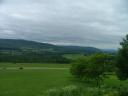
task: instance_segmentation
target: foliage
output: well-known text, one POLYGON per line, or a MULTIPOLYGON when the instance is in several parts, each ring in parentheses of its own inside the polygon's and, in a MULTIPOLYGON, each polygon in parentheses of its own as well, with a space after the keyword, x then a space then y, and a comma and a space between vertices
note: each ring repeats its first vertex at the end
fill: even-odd
POLYGON ((81 89, 76 86, 72 85, 74 86, 68 86, 63 88, 57 89, 56 88, 52 89, 51 89, 47 91, 45 96, 84 96, 84 95, 81 91, 81 89))
POLYGON ((57 88, 49 89, 45 94, 45 96, 127 96, 125 95, 117 95, 119 94, 116 90, 110 89, 104 89, 104 88, 100 90, 99 88, 95 87, 82 87, 76 86, 72 85, 74 86, 69 86, 62 88, 57 88))
POLYGON ((65 54, 81 54, 79 53, 86 54, 91 54, 95 53, 100 52, 100 50, 96 48, 90 47, 71 46, 60 46, 44 43, 37 42, 24 40, 10 39, 0 39, 0 62, 6 62, 23 63, 38 63, 36 62, 40 63, 44 62, 49 63, 70 63, 71 61, 63 56, 65 54))
POLYGON ((128 86, 126 85, 121 84, 118 86, 113 87, 115 88, 108 88, 115 93, 117 93, 117 95, 115 96, 127 96, 128 94, 128 86))
POLYGON ((97 54, 93 55, 80 58, 74 63, 76 64, 72 64, 71 69, 72 76, 73 75, 76 77, 84 79, 89 79, 93 80, 91 79, 97 80, 102 79, 104 77, 104 73, 108 71, 108 66, 111 67, 108 65, 111 65, 111 56, 107 54, 97 54))
POLYGON ((121 96, 127 96, 128 94, 128 86, 119 86, 117 89, 118 95, 121 96))
MULTIPOLYGON (((109 78, 105 78, 104 83, 106 85, 102 85, 100 89, 96 87, 92 86, 89 86, 89 85, 82 82, 73 81, 72 78, 71 74, 70 74, 68 69, 64 69, 60 70, 56 69, 38 69, 31 69, 19 70, 7 69, 11 67, 15 67, 18 69, 19 67, 23 67, 23 68, 27 67, 31 67, 35 68, 39 67, 52 68, 69 68, 69 65, 67 64, 41 64, 35 63, 23 64, 19 63, 22 65, 16 64, 10 64, 12 63, 4 64, 3 62, 2 66, 0 63, 1 68, 3 68, 5 64, 5 66, 6 70, 0 69, 0 96, 46 96, 48 95, 43 95, 46 91, 50 89, 50 90, 55 88, 55 90, 58 90, 63 89, 63 85, 69 87, 65 89, 71 88, 70 87, 69 85, 77 86, 78 88, 76 89, 81 90, 81 94, 82 93, 84 92, 84 96, 122 96, 119 94, 124 94, 127 92, 128 88, 126 88, 128 85, 128 81, 123 81, 123 82, 117 79, 115 75, 110 75, 109 78), (126 85, 121 87, 120 85, 126 85), (100 93, 102 95, 99 95, 99 91, 100 93), (80 85, 80 89, 79 87, 80 85)), ((128 95, 123 95, 126 96, 128 95)))
POLYGON ((117 59, 117 70, 118 68, 117 72, 117 76, 118 76, 120 80, 124 80, 128 79, 128 35, 127 35, 120 44, 122 47, 119 49, 117 59))
POLYGON ((31 52, 27 51, 29 52, 25 52, 13 53, 14 52, 10 53, 6 53, 6 54, 4 53, 0 53, 0 62, 5 62, 20 63, 44 63, 42 62, 51 63, 70 63, 70 60, 62 56, 60 55, 62 54, 59 54, 51 52, 45 52, 41 53, 35 52, 37 53, 33 52, 31 52))

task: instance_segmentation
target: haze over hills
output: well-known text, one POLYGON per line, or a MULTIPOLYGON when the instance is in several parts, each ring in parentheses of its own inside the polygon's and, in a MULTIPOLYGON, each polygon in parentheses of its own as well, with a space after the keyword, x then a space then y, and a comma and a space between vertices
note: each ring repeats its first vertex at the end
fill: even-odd
POLYGON ((113 54, 117 53, 118 49, 102 49, 102 52, 109 53, 115 53, 113 54))

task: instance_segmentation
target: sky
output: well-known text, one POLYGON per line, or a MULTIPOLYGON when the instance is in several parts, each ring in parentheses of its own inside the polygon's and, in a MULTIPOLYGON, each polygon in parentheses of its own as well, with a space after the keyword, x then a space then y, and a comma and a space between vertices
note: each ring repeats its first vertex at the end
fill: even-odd
POLYGON ((128 32, 128 9, 127 11, 128 5, 128 1, 126 0, 0 0, 0 38, 13 39, 23 39, 36 41, 54 44, 61 45, 69 45, 86 46, 90 46, 105 49, 117 49, 119 46, 119 41, 120 43, 122 39, 128 32))

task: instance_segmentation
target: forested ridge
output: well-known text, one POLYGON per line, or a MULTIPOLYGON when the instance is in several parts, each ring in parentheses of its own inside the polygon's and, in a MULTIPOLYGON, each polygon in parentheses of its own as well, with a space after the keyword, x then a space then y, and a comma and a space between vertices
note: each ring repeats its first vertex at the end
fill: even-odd
POLYGON ((68 63, 71 61, 66 58, 62 56, 65 54, 86 54, 84 55, 93 54, 98 52, 102 52, 99 49, 91 47, 87 47, 73 46, 64 46, 54 45, 46 43, 42 43, 38 42, 25 40, 15 39, 0 39, 0 62, 31 62, 29 63, 34 62, 53 62, 58 63, 56 62, 61 63, 68 63))

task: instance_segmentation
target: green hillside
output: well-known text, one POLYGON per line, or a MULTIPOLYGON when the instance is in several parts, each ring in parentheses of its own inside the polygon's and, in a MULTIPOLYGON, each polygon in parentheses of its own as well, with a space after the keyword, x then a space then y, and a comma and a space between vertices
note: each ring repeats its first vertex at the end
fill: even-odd
POLYGON ((96 48, 90 47, 71 46, 60 46, 44 43, 37 42, 33 41, 22 40, 16 39, 0 39, 0 62, 29 62, 27 63, 36 62, 53 62, 66 63, 70 61, 62 55, 67 54, 85 54, 83 55, 93 54, 99 52, 100 52, 100 50, 96 48))
POLYGON ((36 49, 43 51, 43 50, 45 51, 47 50, 56 52, 75 53, 92 53, 99 52, 100 50, 96 48, 92 47, 88 47, 72 46, 59 46, 46 43, 42 43, 33 41, 22 40, 16 39, 0 39, 0 50, 18 50, 29 49, 33 49, 38 50, 36 49))

